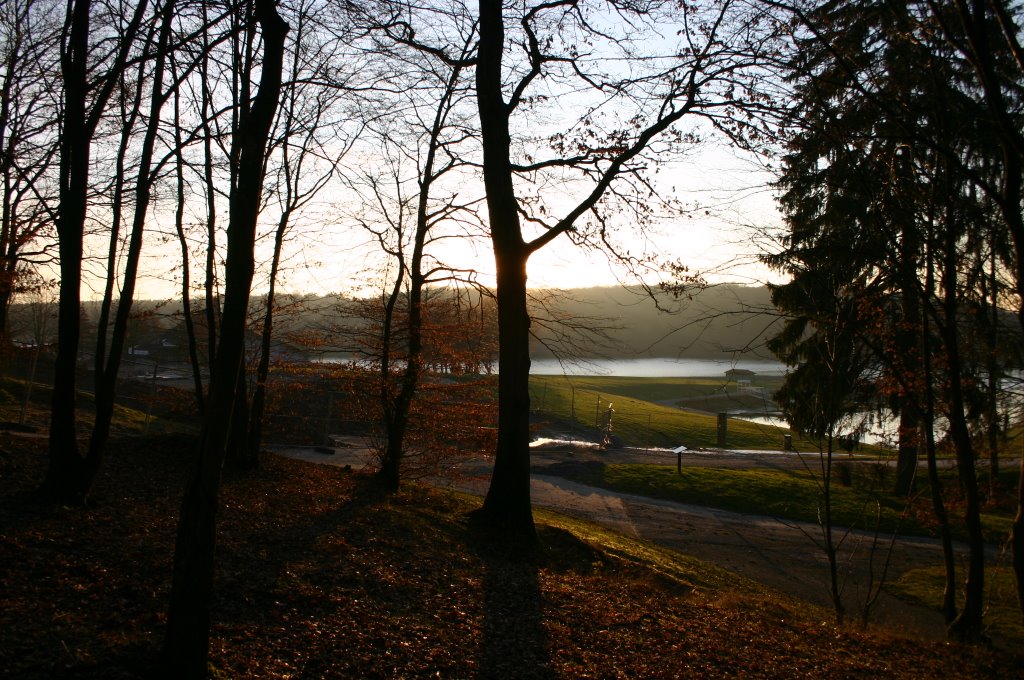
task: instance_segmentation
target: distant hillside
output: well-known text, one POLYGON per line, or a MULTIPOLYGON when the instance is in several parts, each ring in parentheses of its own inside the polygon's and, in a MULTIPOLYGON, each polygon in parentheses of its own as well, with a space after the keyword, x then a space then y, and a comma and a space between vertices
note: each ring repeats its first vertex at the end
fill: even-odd
MULTIPOLYGON (((563 356, 714 358, 773 358, 763 347, 765 339, 775 332, 776 317, 766 287, 722 284, 694 292, 692 298, 677 300, 661 292, 654 299, 639 287, 600 287, 562 291, 531 291, 532 330, 537 338, 532 349, 535 358, 551 357, 552 349, 563 356)), ((317 342, 327 351, 348 351, 353 345, 353 337, 370 321, 363 314, 374 305, 336 295, 315 296, 279 296, 274 330, 279 339, 317 342)), ((129 329, 130 343, 151 342, 168 338, 184 347, 180 302, 143 300, 135 303, 129 329)), ((44 342, 53 342, 56 334, 56 305, 50 305, 42 312, 17 303, 11 310, 11 334, 17 341, 30 342, 33 316, 47 316, 44 342)), ((494 335, 496 315, 491 298, 482 302, 475 292, 468 304, 478 310, 472 323, 463 327, 494 335)), ((83 303, 83 349, 92 346, 99 306, 96 302, 83 303)), ((435 288, 429 297, 435 301, 450 297, 451 293, 435 288)), ((260 319, 262 298, 253 299, 253 319, 260 319)), ((195 319, 202 321, 202 312, 197 308, 195 319)))
MULTIPOLYGON (((654 299, 639 287, 602 287, 556 292, 536 293, 540 297, 547 296, 546 302, 534 305, 534 331, 547 345, 567 347, 574 344, 585 354, 597 354, 615 357, 639 356, 650 357, 727 358, 742 352, 746 358, 774 358, 763 347, 764 341, 774 333, 778 318, 771 304, 767 287, 722 284, 694 292, 692 299, 675 300, 669 295, 660 292, 654 299), (583 332, 588 327, 601 329, 603 338, 583 332), (568 324, 555 323, 560 315, 568 324)), ((536 357, 550 354, 539 341, 534 349, 536 357)))

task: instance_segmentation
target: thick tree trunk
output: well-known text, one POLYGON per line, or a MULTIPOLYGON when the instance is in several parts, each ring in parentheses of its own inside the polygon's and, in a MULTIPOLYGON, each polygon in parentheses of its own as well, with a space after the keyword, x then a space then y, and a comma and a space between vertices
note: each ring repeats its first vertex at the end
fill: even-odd
POLYGON ((894 493, 901 496, 909 496, 913 490, 913 483, 916 475, 918 463, 920 416, 920 411, 915 404, 905 403, 901 406, 898 439, 898 445, 896 479, 894 487, 894 493))
POLYGON ((900 233, 898 271, 902 318, 896 325, 897 370, 901 371, 900 418, 898 437, 897 468, 894 493, 906 497, 912 493, 918 462, 919 441, 918 436, 921 417, 919 379, 920 374, 919 331, 921 324, 921 306, 918 265, 921 247, 919 230, 913 210, 913 167, 909 147, 899 147, 893 153, 893 163, 895 184, 893 192, 893 220, 900 233))
POLYGON ((526 302, 527 261, 530 254, 523 240, 519 218, 519 208, 514 189, 510 147, 509 110, 501 91, 504 33, 501 0, 480 0, 479 48, 477 58, 476 88, 481 130, 484 180, 493 249, 496 263, 499 348, 498 437, 492 481, 479 514, 484 523, 534 544, 536 540, 530 497, 529 424, 529 319, 526 302))
POLYGON ((41 491, 52 498, 66 502, 82 502, 88 487, 82 484, 92 476, 79 452, 75 430, 76 370, 81 330, 81 286, 84 228, 87 211, 90 145, 95 129, 124 68, 131 45, 129 38, 135 35, 146 11, 147 1, 138 2, 113 61, 102 77, 94 79, 95 93, 92 99, 92 110, 87 114, 87 100, 89 96, 88 41, 91 6, 89 0, 78 0, 68 6, 68 34, 60 56, 64 92, 63 128, 60 140, 59 207, 56 223, 59 243, 60 279, 58 314, 58 347, 52 396, 49 449, 49 467, 41 491))
POLYGON ((249 442, 249 431, 250 409, 248 394, 248 370, 244 347, 243 354, 237 374, 235 393, 233 399, 234 408, 231 417, 231 427, 226 448, 226 460, 231 467, 236 470, 252 470, 258 465, 256 456, 250 457, 249 442))
POLYGON ((531 541, 536 539, 530 498, 529 419, 529 373, 530 369, 529 342, 530 321, 526 307, 526 257, 514 251, 509 255, 504 252, 498 259, 498 283, 497 290, 499 349, 499 414, 497 447, 492 480, 483 504, 481 516, 489 524, 531 541))
POLYGON ((86 213, 90 145, 86 122, 87 62, 90 4, 87 0, 82 0, 69 7, 69 33, 62 59, 64 94, 63 126, 60 147, 59 211, 56 223, 59 243, 60 271, 58 314, 58 348, 54 366, 55 374, 52 394, 49 447, 49 466, 42 490, 45 494, 60 501, 75 502, 82 500, 77 482, 84 472, 84 462, 79 453, 75 431, 76 369, 80 335, 81 313, 80 304, 84 225, 86 213))
POLYGON ((256 16, 263 33, 264 56, 259 89, 248 115, 236 133, 234 144, 238 145, 239 172, 237 186, 231 196, 222 326, 216 360, 217 368, 205 417, 196 470, 187 487, 183 501, 175 553, 174 572, 164 647, 164 663, 174 678, 206 678, 209 643, 211 594, 213 589, 216 516, 221 475, 244 349, 245 324, 254 266, 255 233, 262 191, 264 161, 269 132, 280 95, 285 37, 289 27, 278 15, 275 0, 256 0, 256 16))

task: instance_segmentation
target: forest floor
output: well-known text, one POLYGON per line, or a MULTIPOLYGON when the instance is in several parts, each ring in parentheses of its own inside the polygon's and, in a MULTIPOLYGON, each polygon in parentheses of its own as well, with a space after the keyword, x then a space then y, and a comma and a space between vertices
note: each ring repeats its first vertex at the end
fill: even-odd
MULTIPOLYGON (((624 535, 643 539, 704 561, 824 609, 832 609, 826 558, 821 542, 821 527, 817 524, 622 493, 581 483, 606 465, 677 465, 676 454, 663 450, 623 449, 601 450, 585 446, 563 447, 553 443, 531 451, 531 497, 533 504, 600 524, 624 535)), ((912 570, 942 566, 942 549, 939 539, 904 535, 890 543, 888 535, 877 543, 872 532, 837 530, 839 576, 846 615, 859 621, 867 605, 870 625, 892 632, 937 641, 947 636, 941 612, 893 594, 888 586, 912 570)), ((681 464, 687 468, 703 467, 751 471, 802 470, 809 462, 790 452, 713 450, 685 451, 681 464)), ((351 436, 329 454, 324 449, 283 447, 275 449, 279 454, 321 464, 347 466, 366 472, 374 471, 376 463, 366 441, 351 436)), ((436 486, 461 490, 482 497, 486 492, 492 466, 485 458, 463 461, 458 474, 432 480, 436 486)), ((995 645, 1014 650, 1020 643, 1020 637, 1003 637, 1003 630, 988 629, 995 645)), ((990 566, 1008 558, 991 546, 988 558, 990 566)), ((966 559, 966 546, 954 543, 961 562, 966 559)))
MULTIPOLYGON (((1024 677, 1024 657, 989 649, 837 629, 825 612, 693 559, 559 515, 538 512, 541 549, 529 559, 517 558, 472 526, 468 513, 480 503, 469 495, 414 485, 391 497, 377 493, 369 477, 351 469, 267 456, 261 469, 245 475, 226 473, 221 505, 210 675, 225 678, 553 678, 820 677, 997 678, 1024 677)), ((119 439, 112 447, 88 507, 53 507, 33 495, 46 469, 45 440, 0 435, 0 676, 7 678, 158 678, 178 508, 194 444, 186 438, 119 439)))

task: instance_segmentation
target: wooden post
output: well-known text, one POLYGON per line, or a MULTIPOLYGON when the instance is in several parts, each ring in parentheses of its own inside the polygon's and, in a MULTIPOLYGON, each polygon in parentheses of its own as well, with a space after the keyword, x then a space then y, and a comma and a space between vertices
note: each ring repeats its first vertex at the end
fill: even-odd
POLYGON ((154 359, 152 379, 151 380, 150 393, 146 411, 146 417, 144 423, 143 432, 147 434, 152 415, 153 403, 156 397, 156 383, 158 371, 158 361, 154 359))
POLYGON ((325 446, 332 446, 331 436, 332 418, 333 413, 334 393, 329 391, 328 394, 327 405, 327 409, 325 417, 324 434, 325 446))
POLYGON ((728 413, 719 413, 717 417, 717 447, 723 447, 726 445, 728 413))

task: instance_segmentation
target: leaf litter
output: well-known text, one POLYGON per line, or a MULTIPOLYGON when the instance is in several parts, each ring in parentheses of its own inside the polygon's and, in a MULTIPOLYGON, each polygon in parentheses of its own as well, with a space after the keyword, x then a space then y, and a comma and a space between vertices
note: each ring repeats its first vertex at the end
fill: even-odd
MULTIPOLYGON (((216 589, 212 607, 211 676, 227 678, 848 678, 860 677, 941 678, 1024 677, 1024 658, 997 651, 835 629, 823 614, 771 596, 732 592, 671 577, 595 540, 556 526, 540 526, 542 549, 531 559, 512 560, 492 539, 483 539, 466 518, 478 500, 413 485, 392 497, 376 492, 370 478, 343 469, 266 456, 260 469, 246 474, 226 474, 219 517, 216 589)), ((46 471, 45 440, 0 436, 0 676, 6 678, 156 678, 169 589, 177 515, 194 445, 187 437, 116 440, 88 507, 54 507, 42 504, 32 495, 46 471)))

